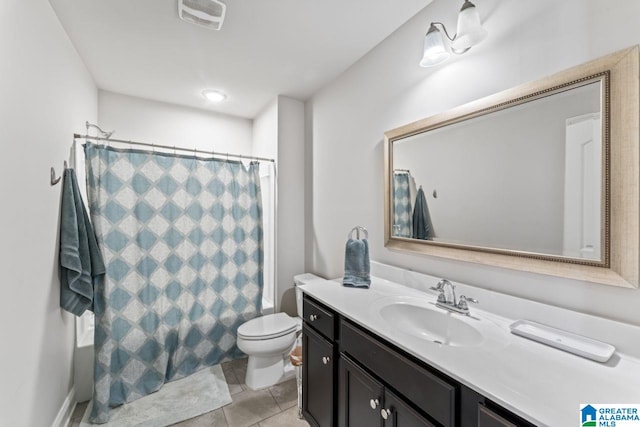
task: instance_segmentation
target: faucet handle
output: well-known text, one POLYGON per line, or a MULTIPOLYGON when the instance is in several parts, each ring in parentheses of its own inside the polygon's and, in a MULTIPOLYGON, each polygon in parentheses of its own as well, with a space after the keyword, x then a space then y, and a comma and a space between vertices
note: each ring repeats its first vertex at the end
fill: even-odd
POLYGON ((431 289, 438 290, 444 290, 444 287, 447 285, 454 286, 449 280, 445 279, 441 279, 437 284, 436 287, 431 287, 431 289))
POLYGON ((455 306, 456 304, 455 285, 446 279, 441 279, 437 284, 435 288, 433 287, 431 288, 441 293, 438 296, 437 302, 451 305, 455 306), (449 294, 446 293, 447 286, 450 290, 449 294))
POLYGON ((468 310, 468 302, 476 304, 480 302, 478 300, 473 298, 467 297, 465 295, 461 295, 459 301, 457 305, 459 309, 464 310, 468 310))
POLYGON ((436 286, 438 287, 431 286, 430 289, 438 292, 437 302, 439 302, 444 303, 446 300, 444 293, 444 288, 441 286, 436 286))

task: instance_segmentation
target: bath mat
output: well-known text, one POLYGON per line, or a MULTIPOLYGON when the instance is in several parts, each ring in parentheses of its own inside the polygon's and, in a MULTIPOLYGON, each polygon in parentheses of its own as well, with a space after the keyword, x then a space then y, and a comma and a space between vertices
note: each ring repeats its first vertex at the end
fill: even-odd
POLYGON ((79 427, 91 427, 95 426, 108 427, 131 427, 135 426, 148 427, 163 427, 183 421, 214 410, 228 404, 232 401, 222 368, 219 364, 212 367, 201 370, 185 378, 167 383, 157 392, 116 408, 111 409, 109 422, 105 424, 93 424, 89 422, 89 416, 91 412, 91 402, 87 407, 79 427))

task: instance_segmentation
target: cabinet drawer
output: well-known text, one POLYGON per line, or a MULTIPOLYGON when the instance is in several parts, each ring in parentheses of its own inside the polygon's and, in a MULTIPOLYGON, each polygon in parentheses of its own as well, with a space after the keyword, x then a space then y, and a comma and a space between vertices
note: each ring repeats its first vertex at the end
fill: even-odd
POLYGON ((335 317, 333 313, 305 296, 303 303, 303 315, 304 321, 326 337, 331 341, 334 341, 335 337, 335 317))
POLYGON ((478 405, 478 427, 517 427, 517 425, 509 421, 496 413, 490 409, 483 405, 478 405))
POLYGON ((490 407, 483 404, 478 404, 478 421, 477 423, 478 427, 536 427, 536 426, 503 408, 499 407, 494 407, 492 403, 490 407))
POLYGON ((455 409, 456 405, 456 387, 435 375, 349 323, 341 320, 340 327, 340 351, 347 353, 393 388, 439 423, 447 427, 452 427, 456 425, 455 409))

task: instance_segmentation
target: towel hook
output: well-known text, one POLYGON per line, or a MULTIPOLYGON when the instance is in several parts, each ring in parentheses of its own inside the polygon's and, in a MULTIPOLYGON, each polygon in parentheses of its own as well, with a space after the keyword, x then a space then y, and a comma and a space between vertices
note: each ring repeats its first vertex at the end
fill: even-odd
POLYGON ((368 232, 366 228, 361 226, 356 226, 350 231, 348 235, 348 239, 351 238, 352 238, 353 232, 356 231, 356 236, 359 241, 360 239, 360 233, 361 231, 364 233, 365 239, 368 239, 368 232))
MULTIPOLYGON (((62 174, 58 177, 56 177, 55 167, 51 167, 51 178, 50 182, 51 186, 58 184, 62 178, 62 174)), ((64 161, 64 166, 63 173, 64 175, 64 169, 65 171, 68 167, 67 161, 64 161)))

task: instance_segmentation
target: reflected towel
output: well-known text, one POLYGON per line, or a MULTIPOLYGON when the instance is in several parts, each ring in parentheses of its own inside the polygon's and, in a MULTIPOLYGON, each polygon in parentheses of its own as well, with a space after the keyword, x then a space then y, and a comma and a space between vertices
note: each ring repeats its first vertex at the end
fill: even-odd
POLYGON ((429 240, 431 237, 431 232, 429 224, 430 220, 427 204, 426 197, 421 187, 420 188, 417 193, 413 215, 413 230, 412 237, 415 239, 429 240))
POLYGON ((78 188, 76 176, 73 169, 66 169, 64 175, 60 227, 60 244, 59 257, 61 281, 60 298, 60 306, 67 311, 79 316, 87 309, 93 310, 93 303, 94 287, 98 281, 102 279, 105 273, 105 268, 102 256, 99 249, 96 238, 78 188))
POLYGON ((350 238, 346 243, 345 256, 345 271, 343 281, 343 285, 348 286, 364 288, 369 288, 371 283, 370 276, 370 264, 368 243, 367 239, 358 240, 350 238))

